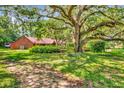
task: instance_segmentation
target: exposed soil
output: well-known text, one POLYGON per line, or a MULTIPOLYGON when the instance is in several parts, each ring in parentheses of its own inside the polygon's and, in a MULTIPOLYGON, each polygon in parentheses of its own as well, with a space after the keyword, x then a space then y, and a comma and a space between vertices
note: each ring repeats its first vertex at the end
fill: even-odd
POLYGON ((20 82, 20 87, 23 88, 81 88, 82 86, 82 82, 83 84, 82 80, 81 80, 78 78, 75 79, 70 77, 71 76, 66 76, 66 75, 61 73, 61 72, 54 70, 47 64, 34 64, 24 63, 20 64, 14 63, 9 63, 7 67, 7 68, 10 72, 16 76, 17 80, 21 81, 20 82))

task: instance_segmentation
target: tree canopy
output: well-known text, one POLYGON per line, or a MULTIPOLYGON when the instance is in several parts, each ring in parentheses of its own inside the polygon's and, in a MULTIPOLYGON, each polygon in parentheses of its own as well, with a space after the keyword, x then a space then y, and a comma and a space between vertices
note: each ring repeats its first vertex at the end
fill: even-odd
POLYGON ((49 6, 45 6, 41 8, 40 8, 36 6, 0 6, 0 11, 4 14, 0 16, 2 17, 6 17, 10 19, 9 23, 7 23, 9 21, 2 20, 6 18, 2 18, 0 25, 2 28, 3 33, 5 29, 10 32, 12 31, 15 34, 24 35, 35 36, 39 38, 45 37, 49 37, 57 39, 70 40, 67 42, 73 42, 74 46, 75 52, 79 52, 83 51, 82 47, 89 41, 95 39, 99 39, 107 41, 124 41, 124 30, 123 26, 124 24, 123 20, 124 16, 124 10, 123 6, 105 6, 81 5, 51 5, 49 6), (4 29, 5 24, 6 24, 7 28, 4 29), (8 30, 12 29, 11 30, 11 31, 8 30))

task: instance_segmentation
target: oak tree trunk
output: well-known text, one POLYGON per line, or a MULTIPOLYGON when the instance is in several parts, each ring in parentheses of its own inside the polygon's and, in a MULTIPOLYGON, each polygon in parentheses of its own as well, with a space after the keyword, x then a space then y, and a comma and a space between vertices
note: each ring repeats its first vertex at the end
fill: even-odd
POLYGON ((81 39, 80 30, 80 26, 78 25, 75 26, 74 38, 75 42, 74 43, 75 52, 82 52, 81 39))

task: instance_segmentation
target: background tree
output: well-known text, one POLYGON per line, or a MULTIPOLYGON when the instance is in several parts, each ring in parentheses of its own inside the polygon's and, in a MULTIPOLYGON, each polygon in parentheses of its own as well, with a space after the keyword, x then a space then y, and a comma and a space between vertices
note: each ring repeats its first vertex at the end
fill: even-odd
POLYGON ((18 36, 17 35, 18 30, 16 29, 16 25, 14 25, 8 16, 9 15, 3 14, 5 15, 1 15, 0 18, 0 46, 4 45, 6 43, 14 41, 18 36))
POLYGON ((60 40, 64 41, 60 43, 66 42, 67 42, 71 41, 70 36, 71 38, 71 34, 69 33, 71 33, 71 29, 70 29, 63 24, 65 23, 56 20, 50 19, 46 20, 42 20, 38 22, 36 22, 34 28, 35 26, 35 33, 36 37, 41 38, 45 38, 43 37, 47 38, 51 38, 55 39, 57 43, 56 42, 57 46, 60 40))

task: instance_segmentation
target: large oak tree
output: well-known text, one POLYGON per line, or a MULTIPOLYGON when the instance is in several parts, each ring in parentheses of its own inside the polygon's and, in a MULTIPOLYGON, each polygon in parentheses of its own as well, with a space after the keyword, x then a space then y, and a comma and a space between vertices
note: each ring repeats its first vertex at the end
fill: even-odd
POLYGON ((85 5, 70 5, 66 6, 54 5, 50 5, 52 6, 46 7, 40 14, 39 12, 40 17, 46 17, 51 18, 62 21, 67 25, 71 27, 73 32, 74 42, 75 48, 75 52, 79 52, 83 51, 82 48, 82 46, 86 44, 89 40, 94 39, 100 39, 108 41, 117 40, 123 41, 124 39, 123 37, 118 37, 119 34, 124 32, 122 31, 119 32, 115 29, 115 31, 106 30, 107 28, 116 28, 116 27, 118 24, 121 28, 124 25, 122 21, 123 20, 123 16, 124 12, 123 7, 105 6, 95 6, 89 5, 91 6, 85 5))

